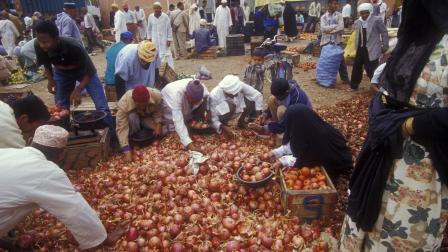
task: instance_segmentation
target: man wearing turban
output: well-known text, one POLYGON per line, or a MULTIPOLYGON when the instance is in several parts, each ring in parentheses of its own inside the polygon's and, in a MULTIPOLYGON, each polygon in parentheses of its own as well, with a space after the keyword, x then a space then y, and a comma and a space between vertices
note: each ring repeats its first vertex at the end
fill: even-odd
POLYGON ((130 44, 124 47, 118 54, 115 64, 115 80, 117 92, 117 98, 120 99, 126 91, 131 89, 135 86, 141 84, 148 87, 155 87, 156 82, 159 80, 158 68, 160 67, 160 59, 158 55, 158 52, 154 44, 151 41, 145 40, 137 44, 130 44))
POLYGON ((209 94, 207 88, 198 80, 187 78, 170 83, 163 88, 161 92, 163 100, 162 108, 163 114, 164 133, 174 131, 178 134, 180 141, 187 149, 199 151, 199 149, 193 142, 190 137, 185 123, 193 119, 196 120, 204 120, 204 116, 207 106, 207 101, 209 94))

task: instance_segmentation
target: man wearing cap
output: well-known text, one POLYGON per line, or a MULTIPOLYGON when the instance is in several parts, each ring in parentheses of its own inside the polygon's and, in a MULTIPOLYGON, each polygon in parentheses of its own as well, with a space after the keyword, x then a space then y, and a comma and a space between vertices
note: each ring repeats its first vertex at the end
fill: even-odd
POLYGON ((122 6, 124 15, 126 22, 127 30, 133 33, 134 40, 137 41, 138 41, 138 34, 137 19, 134 11, 130 10, 129 11, 129 6, 127 2, 124 2, 122 6))
POLYGON ((354 22, 355 40, 356 55, 354 60, 351 79, 351 90, 353 91, 357 90, 362 79, 363 73, 363 66, 370 80, 373 76, 374 72, 379 63, 379 59, 388 50, 389 44, 388 32, 383 21, 380 17, 374 16, 372 14, 373 6, 369 3, 364 3, 358 6, 359 19, 354 22))
POLYGON ((78 106, 81 102, 81 92, 86 89, 93 101, 97 110, 107 113, 104 121, 105 125, 110 128, 111 132, 115 132, 115 124, 109 109, 106 97, 101 82, 98 77, 96 69, 86 50, 79 41, 68 37, 59 37, 57 27, 50 21, 45 21, 36 27, 37 37, 35 45, 37 60, 37 65, 44 65, 45 71, 45 75, 48 79, 48 83, 47 87, 49 92, 55 95, 55 103, 69 110, 71 102, 74 106, 78 106), (75 85, 78 80, 79 85, 75 85))
POLYGON ((0 148, 20 148, 25 147, 27 140, 34 135, 35 129, 49 120, 50 116, 48 109, 42 100, 39 97, 32 95, 27 96, 27 97, 14 101, 9 105, 1 101, 0 102, 0 129, 2 129, 2 133, 0 136, 0 148))
POLYGON ((173 37, 170 19, 167 14, 162 12, 162 6, 160 2, 155 2, 153 5, 154 12, 148 16, 148 25, 147 38, 154 43, 159 55, 161 61, 166 61, 171 68, 174 68, 174 64, 172 54, 170 48, 171 42, 173 41, 173 37))
POLYGON ((75 39, 81 42, 82 44, 82 40, 80 32, 75 20, 75 19, 77 15, 77 11, 75 3, 64 3, 64 11, 56 15, 56 25, 58 29, 59 33, 59 36, 64 37, 70 37, 75 39))
POLYGON ((238 120, 238 127, 245 128, 246 126, 246 118, 251 115, 253 111, 257 111, 257 114, 261 114, 263 107, 263 95, 254 88, 240 81, 238 77, 233 75, 226 75, 223 79, 210 93, 209 102, 209 106, 211 114, 212 127, 219 133, 223 132, 228 136, 233 136, 233 133, 228 124, 230 120, 240 116, 238 120))
POLYGON ((134 89, 127 91, 119 101, 117 105, 118 108, 116 118, 117 131, 118 139, 127 161, 132 161, 132 153, 128 138, 135 133, 143 129, 148 129, 152 130, 155 136, 160 136, 162 129, 162 124, 161 126, 162 116, 161 108, 162 98, 160 92, 156 89, 146 87, 142 85, 138 85, 134 89))
POLYGON ((226 48, 226 38, 230 31, 231 26, 233 25, 230 10, 227 6, 227 0, 222 0, 221 5, 217 7, 215 13, 214 26, 216 26, 218 35, 219 45, 220 47, 225 48, 226 48))
POLYGON ((123 10, 119 10, 117 5, 117 10, 114 17, 114 30, 116 43, 120 41, 120 35, 123 33, 128 31, 126 17, 125 13, 123 10))
POLYGON ((312 109, 311 101, 305 91, 301 89, 298 83, 295 80, 277 79, 272 82, 271 89, 271 95, 268 100, 268 106, 267 117, 275 122, 281 120, 288 107, 297 104, 302 104, 312 109))
POLYGON ((124 47, 118 54, 115 65, 115 79, 117 91, 117 98, 120 99, 126 91, 131 89, 135 86, 141 84, 148 87, 155 87, 155 83, 159 83, 159 76, 158 69, 160 66, 160 59, 154 44, 148 40, 144 40, 138 44, 130 44, 124 47))
MULTIPOLYGON (((103 225, 97 215, 80 193, 76 191, 66 174, 57 164, 62 159, 69 133, 61 127, 50 125, 43 125, 36 129, 31 146, 18 149, 8 148, 0 150, 0 169, 3 173, 0 177, 0 238, 3 237, 37 207, 42 208, 53 215, 66 226, 79 244, 79 248, 83 250, 97 247, 101 245, 113 245, 126 230, 121 223, 113 233, 108 235, 103 225)), ((6 239, 0 239, 0 243, 6 250, 15 251, 14 244, 9 243, 6 239)))
POLYGON ((207 88, 198 80, 187 78, 170 83, 163 88, 161 92, 163 101, 162 105, 164 132, 171 132, 176 131, 180 139, 180 141, 187 149, 192 150, 199 151, 199 149, 193 142, 190 137, 185 123, 193 119, 198 120, 204 120, 205 114, 207 107, 207 101, 209 94, 207 88))
POLYGON ((107 50, 106 55, 106 61, 107 65, 106 67, 104 81, 106 85, 106 90, 110 88, 116 89, 115 88, 115 65, 118 54, 125 46, 131 43, 132 43, 132 33, 130 32, 125 32, 120 35, 120 41, 116 43, 115 43, 107 50))
POLYGON ((206 28, 207 22, 205 19, 201 19, 200 22, 200 28, 197 29, 193 31, 192 38, 195 42, 195 53, 198 54, 206 50, 215 44, 211 37, 210 30, 206 28))
POLYGON ((114 3, 112 3, 111 7, 109 24, 111 28, 114 28, 115 27, 115 23, 114 21, 116 12, 118 11, 118 4, 114 3))

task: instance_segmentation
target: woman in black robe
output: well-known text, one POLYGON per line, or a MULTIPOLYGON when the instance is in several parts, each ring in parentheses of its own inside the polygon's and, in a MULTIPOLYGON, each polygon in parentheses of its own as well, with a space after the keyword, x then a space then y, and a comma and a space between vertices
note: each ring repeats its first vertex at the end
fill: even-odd
POLYGON ((287 35, 289 39, 293 40, 298 34, 296 19, 296 13, 294 9, 291 4, 287 2, 283 13, 284 29, 285 34, 287 35))
POLYGON ((319 166, 323 166, 335 184, 340 174, 347 174, 353 167, 352 156, 350 150, 346 144, 346 140, 340 132, 322 119, 319 115, 307 106, 300 104, 296 104, 288 107, 282 119, 277 122, 272 122, 263 127, 250 124, 250 127, 256 131, 261 131, 270 132, 278 134, 284 133, 283 144, 290 144, 291 151, 296 160, 295 167, 301 168, 305 166, 310 167, 319 166))

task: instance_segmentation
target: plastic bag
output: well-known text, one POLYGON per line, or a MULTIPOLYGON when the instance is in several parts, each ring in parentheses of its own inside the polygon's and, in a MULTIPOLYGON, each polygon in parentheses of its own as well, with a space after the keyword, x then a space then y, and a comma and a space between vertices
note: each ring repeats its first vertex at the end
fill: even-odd
POLYGON ((200 165, 206 161, 207 159, 208 161, 208 157, 205 157, 202 153, 195 151, 191 151, 190 154, 190 160, 188 166, 189 166, 189 170, 193 175, 197 175, 200 165))
POLYGON ((344 57, 347 58, 354 58, 356 56, 355 39, 355 32, 352 32, 352 33, 349 38, 346 46, 344 52, 344 57))
POLYGON ((201 80, 208 80, 212 79, 212 75, 210 71, 204 66, 206 65, 201 65, 201 67, 198 73, 196 73, 195 78, 201 80))
POLYGON ((322 49, 320 57, 317 65, 316 74, 317 83, 325 87, 329 87, 335 84, 337 75, 342 58, 344 52, 342 48, 336 45, 332 44, 326 44, 322 49))

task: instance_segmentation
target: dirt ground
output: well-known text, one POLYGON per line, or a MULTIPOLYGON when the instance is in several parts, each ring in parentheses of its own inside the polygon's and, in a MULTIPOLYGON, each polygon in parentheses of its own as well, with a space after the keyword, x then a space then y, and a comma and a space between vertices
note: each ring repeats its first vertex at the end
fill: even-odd
MULTIPOLYGON (((340 101, 344 101, 369 90, 369 80, 365 75, 357 92, 348 91, 349 87, 341 82, 338 77, 337 84, 332 88, 325 88, 318 85, 315 78, 315 70, 310 70, 306 72, 298 68, 294 68, 294 78, 308 94, 312 101, 314 107, 317 108, 324 105, 332 105, 340 101)), ((245 66, 247 65, 250 58, 248 49, 245 56, 237 56, 219 57, 213 60, 208 60, 192 59, 175 61, 175 69, 176 73, 193 74, 198 71, 201 65, 205 65, 208 70, 212 72, 213 80, 204 81, 210 92, 214 88, 224 76, 228 74, 233 74, 239 76, 241 80, 244 75, 245 66)), ((52 94, 48 93, 46 87, 47 81, 45 80, 32 85, 32 91, 41 98, 50 106, 54 103, 52 94)), ((103 78, 106 66, 105 54, 97 51, 97 55, 91 57, 97 69, 98 74, 101 80, 103 78)), ((313 57, 309 55, 301 55, 301 62, 317 62, 318 58, 313 57)), ((288 46, 305 46, 309 41, 300 40, 292 43, 288 43, 288 46)), ((266 83, 264 89, 264 96, 266 101, 270 91, 269 84, 266 83)), ((348 67, 349 75, 351 75, 351 66, 348 67)))

